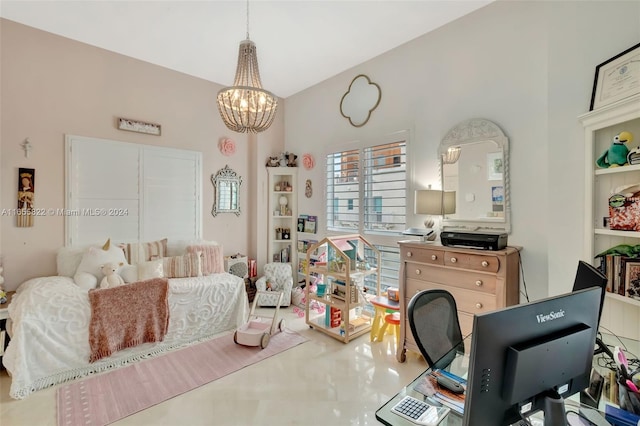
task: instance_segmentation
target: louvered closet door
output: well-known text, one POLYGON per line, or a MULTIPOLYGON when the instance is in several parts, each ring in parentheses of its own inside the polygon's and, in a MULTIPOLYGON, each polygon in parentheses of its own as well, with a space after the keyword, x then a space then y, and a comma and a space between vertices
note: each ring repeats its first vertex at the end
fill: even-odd
POLYGON ((145 214, 142 229, 143 241, 150 241, 163 238, 176 239, 196 239, 200 234, 200 225, 199 216, 201 189, 201 176, 200 157, 199 153, 181 150, 147 148, 144 152, 143 167, 143 192, 142 203, 145 214))
POLYGON ((203 154, 199 152, 68 135, 66 139, 66 180, 67 196, 66 209, 73 214, 66 214, 66 244, 76 246, 103 242, 109 237, 115 242, 150 241, 163 238, 182 239, 195 239, 201 237, 201 160, 203 154))
POLYGON ((139 145, 98 139, 73 136, 67 136, 67 200, 66 231, 67 245, 75 246, 93 244, 110 238, 114 241, 137 241, 139 237, 139 195, 140 184, 139 180, 141 150, 139 145))

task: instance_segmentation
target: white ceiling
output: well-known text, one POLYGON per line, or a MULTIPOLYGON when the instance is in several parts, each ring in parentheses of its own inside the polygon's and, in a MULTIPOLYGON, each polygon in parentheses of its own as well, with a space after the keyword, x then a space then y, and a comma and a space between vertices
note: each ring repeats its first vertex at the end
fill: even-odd
MULTIPOLYGON (((452 0, 320 1, 294 0, 284 1, 252 0, 249 4, 249 38, 256 43, 263 87, 280 97, 285 98, 394 48, 488 4, 494 0, 452 0)), ((239 42, 245 38, 247 26, 246 1, 183 1, 55 0, 43 1, 21 0, 0 0, 0 16, 7 19, 224 85, 232 85, 235 73, 239 42)))

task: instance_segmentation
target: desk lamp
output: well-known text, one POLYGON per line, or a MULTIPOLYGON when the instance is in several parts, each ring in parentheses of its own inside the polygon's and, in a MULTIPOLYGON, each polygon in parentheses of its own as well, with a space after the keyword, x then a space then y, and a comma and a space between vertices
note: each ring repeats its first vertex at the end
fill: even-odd
POLYGON ((435 224, 434 216, 442 216, 446 214, 451 214, 455 213, 456 207, 456 195, 455 191, 432 190, 429 185, 429 189, 415 191, 415 214, 419 214, 428 215, 424 223, 425 229, 433 231, 424 237, 426 241, 434 241, 438 235, 433 230, 435 224))

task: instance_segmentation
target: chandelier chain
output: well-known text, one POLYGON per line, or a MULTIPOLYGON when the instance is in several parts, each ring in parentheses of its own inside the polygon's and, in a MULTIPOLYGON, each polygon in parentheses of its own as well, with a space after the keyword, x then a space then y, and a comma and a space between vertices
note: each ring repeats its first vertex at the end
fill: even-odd
POLYGON ((249 0, 247 0, 246 11, 247 9, 246 24, 246 39, 247 39, 251 38, 249 36, 249 0))

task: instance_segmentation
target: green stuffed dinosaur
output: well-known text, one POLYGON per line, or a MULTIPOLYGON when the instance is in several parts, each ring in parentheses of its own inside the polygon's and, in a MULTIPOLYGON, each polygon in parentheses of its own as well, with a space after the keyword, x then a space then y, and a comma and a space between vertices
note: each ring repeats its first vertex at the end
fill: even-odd
POLYGON ((596 165, 601 168, 615 167, 625 165, 627 162, 627 156, 629 151, 625 143, 632 141, 633 137, 631 133, 626 131, 623 131, 614 137, 611 145, 596 161, 596 165))
POLYGON ((596 258, 600 257, 604 257, 604 256, 609 254, 616 255, 623 255, 629 257, 638 257, 640 254, 640 245, 621 244, 608 249, 600 253, 595 256, 596 258))

